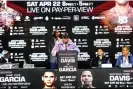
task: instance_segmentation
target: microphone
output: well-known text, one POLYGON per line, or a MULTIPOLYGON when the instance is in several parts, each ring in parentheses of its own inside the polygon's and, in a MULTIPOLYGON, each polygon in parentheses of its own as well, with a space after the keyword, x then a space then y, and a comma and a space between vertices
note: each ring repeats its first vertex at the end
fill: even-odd
POLYGON ((65 44, 65 49, 67 52, 67 44, 65 44))

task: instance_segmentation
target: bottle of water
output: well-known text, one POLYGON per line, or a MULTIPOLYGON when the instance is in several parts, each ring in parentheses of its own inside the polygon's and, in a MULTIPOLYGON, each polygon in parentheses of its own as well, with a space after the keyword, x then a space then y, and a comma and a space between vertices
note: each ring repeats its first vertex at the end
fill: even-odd
POLYGON ((98 61, 98 67, 101 67, 102 62, 100 61, 98 61))

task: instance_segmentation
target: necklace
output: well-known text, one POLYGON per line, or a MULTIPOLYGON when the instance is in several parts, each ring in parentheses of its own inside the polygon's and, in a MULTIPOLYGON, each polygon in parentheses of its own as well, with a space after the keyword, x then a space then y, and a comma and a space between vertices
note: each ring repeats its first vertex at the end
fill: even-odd
POLYGON ((124 24, 128 23, 128 14, 131 8, 130 5, 128 9, 127 15, 123 15, 118 12, 116 8, 114 8, 115 11, 118 17, 118 23, 120 24, 124 24))

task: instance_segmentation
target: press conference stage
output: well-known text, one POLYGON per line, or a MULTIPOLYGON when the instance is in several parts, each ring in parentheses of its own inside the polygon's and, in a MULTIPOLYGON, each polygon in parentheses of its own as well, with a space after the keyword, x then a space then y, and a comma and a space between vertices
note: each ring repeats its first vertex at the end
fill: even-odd
POLYGON ((0 0, 0 89, 65 89, 77 89, 100 88, 133 88, 133 0, 0 0))

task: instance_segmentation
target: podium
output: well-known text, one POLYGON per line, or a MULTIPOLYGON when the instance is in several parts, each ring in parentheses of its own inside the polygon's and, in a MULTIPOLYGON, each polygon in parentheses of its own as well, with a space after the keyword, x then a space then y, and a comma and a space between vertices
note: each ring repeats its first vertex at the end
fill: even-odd
POLYGON ((58 77, 59 81, 60 87, 62 89, 64 88, 65 89, 70 89, 68 88, 75 89, 77 88, 77 72, 78 66, 77 68, 78 53, 77 51, 68 50, 66 51, 59 51, 57 55, 58 65, 58 75, 59 79, 58 77))

